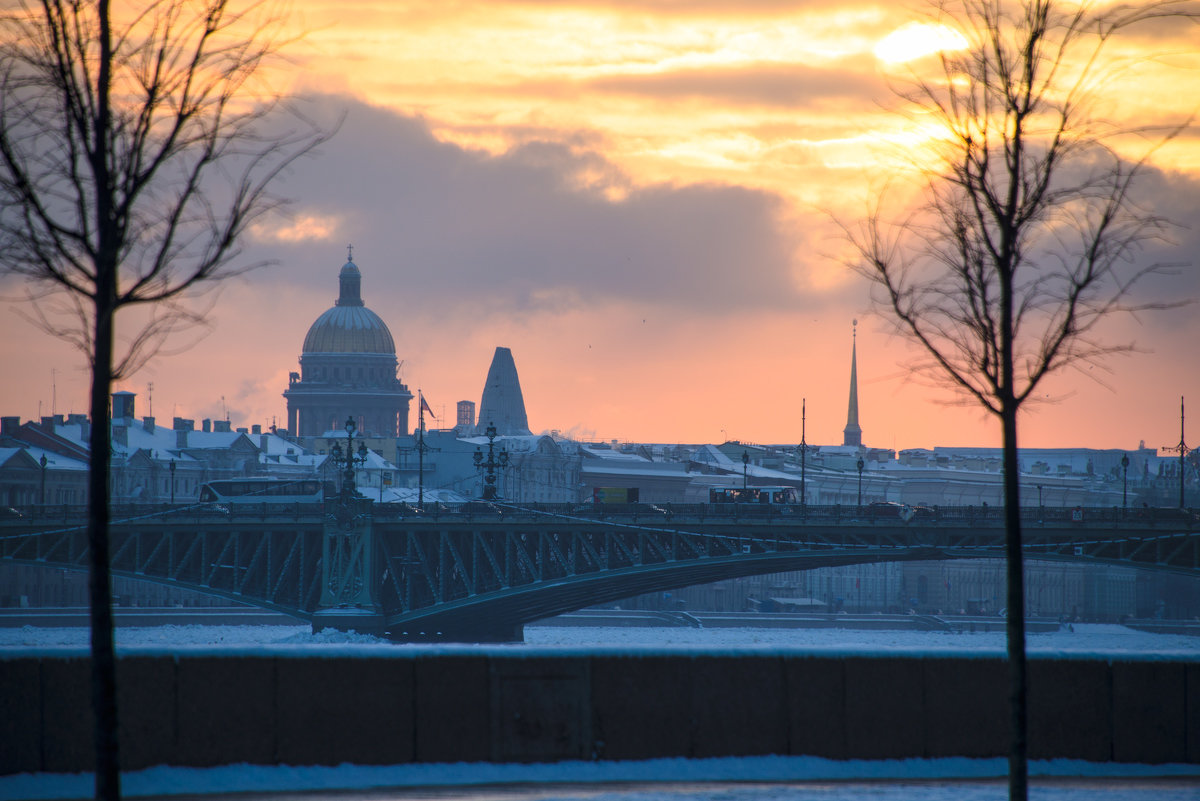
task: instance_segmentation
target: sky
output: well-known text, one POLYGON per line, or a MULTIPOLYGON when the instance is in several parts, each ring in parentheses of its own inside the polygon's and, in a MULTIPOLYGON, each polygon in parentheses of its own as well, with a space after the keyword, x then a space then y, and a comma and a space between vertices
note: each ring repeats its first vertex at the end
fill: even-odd
MULTIPOLYGON (((309 325, 337 298, 337 275, 352 243, 366 305, 382 317, 396 340, 401 379, 452 426, 457 400, 479 400, 493 350, 509 346, 517 363, 531 428, 590 440, 791 443, 840 444, 846 422, 851 350, 857 328, 859 408, 864 445, 886 448, 1000 444, 999 421, 910 369, 919 355, 872 307, 869 286, 842 263, 847 248, 833 220, 856 224, 883 186, 904 198, 928 149, 930 132, 900 113, 893 88, 950 39, 925 26, 921 6, 854 0, 659 0, 462 0, 458 2, 293 0, 285 24, 304 35, 264 77, 297 96, 300 109, 338 134, 282 177, 278 192, 292 200, 288 216, 264 220, 243 239, 243 262, 273 261, 196 301, 208 311, 208 327, 177 335, 162 354, 115 388, 137 392, 139 416, 230 419, 238 426, 286 424, 285 390, 309 325)), ((1200 316, 1195 305, 1110 320, 1107 341, 1135 344, 1134 353, 1051 377, 1021 419, 1023 447, 1157 448, 1179 444, 1181 396, 1189 397, 1200 420, 1200 316)), ((1119 66, 1097 109, 1115 125, 1161 126, 1185 124, 1200 104, 1200 26, 1176 23, 1138 27, 1108 50, 1119 66)), ((87 411, 88 380, 82 355, 30 325, 20 283, 0 281, 0 412, 25 418, 87 411)), ((1137 290, 1140 302, 1200 298, 1200 138, 1191 124, 1150 156, 1138 200, 1180 224, 1141 258, 1180 265, 1137 290)), ((1129 158, 1142 154, 1153 135, 1119 143, 1129 158)))

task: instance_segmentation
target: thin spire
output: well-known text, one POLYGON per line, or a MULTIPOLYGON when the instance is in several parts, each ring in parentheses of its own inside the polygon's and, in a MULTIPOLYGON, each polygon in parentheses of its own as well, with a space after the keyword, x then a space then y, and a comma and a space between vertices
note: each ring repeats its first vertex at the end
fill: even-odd
POLYGON ((844 432, 843 446, 862 446, 862 431, 859 423, 856 360, 857 319, 853 323, 852 346, 852 356, 847 423, 844 432))

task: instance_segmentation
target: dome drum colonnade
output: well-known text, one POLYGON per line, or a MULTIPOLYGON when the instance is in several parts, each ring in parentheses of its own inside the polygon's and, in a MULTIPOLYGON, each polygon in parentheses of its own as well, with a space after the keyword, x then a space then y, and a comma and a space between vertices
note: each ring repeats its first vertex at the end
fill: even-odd
POLYGON ((288 429, 297 436, 316 437, 332 430, 340 431, 347 417, 355 418, 359 431, 370 435, 394 437, 407 431, 409 406, 412 394, 396 375, 398 365, 394 341, 388 328, 379 316, 364 305, 361 294, 361 273, 353 261, 347 261, 339 275, 339 296, 334 306, 318 317, 306 334, 300 359, 301 372, 289 374, 289 388, 283 393, 288 405, 288 429))

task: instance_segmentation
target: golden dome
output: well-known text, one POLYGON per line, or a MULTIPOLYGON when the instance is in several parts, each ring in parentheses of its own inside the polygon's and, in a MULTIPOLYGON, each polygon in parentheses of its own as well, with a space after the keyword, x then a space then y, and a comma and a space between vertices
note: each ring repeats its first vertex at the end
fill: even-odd
POLYGON ((361 275, 357 266, 349 260, 342 268, 339 278, 340 294, 335 306, 324 312, 311 326, 304 340, 302 353, 346 353, 395 355, 394 341, 388 328, 379 316, 364 305, 360 293, 361 275))

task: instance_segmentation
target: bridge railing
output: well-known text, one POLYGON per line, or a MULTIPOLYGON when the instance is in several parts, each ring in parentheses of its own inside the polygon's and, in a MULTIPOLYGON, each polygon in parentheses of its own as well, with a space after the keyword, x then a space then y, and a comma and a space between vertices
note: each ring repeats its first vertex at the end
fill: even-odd
MULTIPOLYGON (((231 519, 261 519, 267 517, 320 517, 327 513, 326 503, 278 503, 262 502, 229 504, 188 502, 190 503, 116 504, 110 506, 110 520, 114 525, 123 522, 158 518, 175 521, 190 519, 222 520, 231 519)), ((6 507, 12 511, 0 513, 0 524, 7 521, 14 522, 81 523, 87 520, 88 508, 84 505, 57 505, 6 507)))
MULTIPOLYGON (((373 515, 378 520, 463 518, 535 519, 541 517, 557 517, 588 520, 632 522, 647 526, 680 524, 685 521, 736 520, 775 522, 791 525, 807 523, 826 525, 832 523, 859 524, 958 525, 1004 526, 1003 508, 989 505, 961 506, 846 505, 697 504, 660 503, 656 504, 558 504, 473 501, 461 504, 429 503, 422 510, 414 504, 373 503, 373 515)), ((1162 525, 1200 524, 1200 512, 1191 509, 1153 508, 1123 509, 1119 507, 1048 507, 1024 506, 1021 515, 1023 523, 1028 526, 1081 523, 1093 526, 1100 522, 1133 527, 1154 527, 1162 525)))
MULTIPOLYGON (((560 504, 469 501, 461 504, 427 503, 421 508, 411 503, 372 503, 372 515, 377 520, 464 518, 534 519, 548 517, 637 523, 646 526, 679 524, 685 521, 738 520, 787 524, 905 524, 913 526, 962 525, 1004 526, 1002 506, 905 506, 898 504, 838 505, 700 504, 659 503, 655 504, 560 504)), ((112 523, 156 518, 201 521, 246 520, 286 517, 309 519, 329 515, 328 503, 271 503, 203 504, 191 502, 178 504, 118 504, 109 508, 112 523)), ((1146 528, 1200 525, 1200 510, 1172 508, 1070 507, 1022 506, 1021 517, 1025 526, 1084 524, 1095 527, 1099 522, 1113 527, 1146 528)), ((81 523, 87 519, 86 505, 58 505, 5 507, 0 517, 0 525, 17 522, 81 523)))

